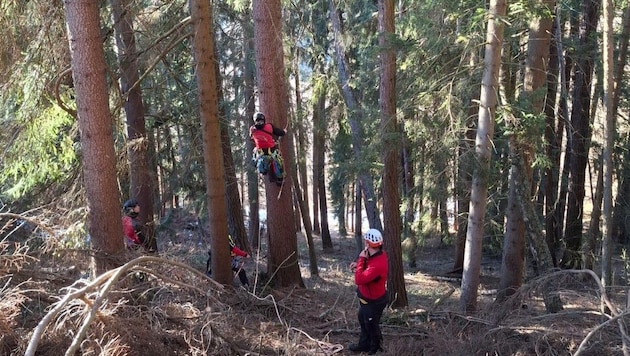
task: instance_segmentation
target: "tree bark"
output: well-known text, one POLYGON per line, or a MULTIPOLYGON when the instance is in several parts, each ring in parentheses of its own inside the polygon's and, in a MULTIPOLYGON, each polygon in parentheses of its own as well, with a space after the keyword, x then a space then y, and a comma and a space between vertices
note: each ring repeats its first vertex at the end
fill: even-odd
MULTIPOLYGON (((526 194, 532 191, 533 172, 532 167, 535 153, 534 145, 540 134, 536 128, 535 123, 529 123, 525 117, 517 118, 510 142, 511 157, 519 157, 523 162, 522 170, 512 165, 510 173, 508 207, 503 252, 503 256, 497 300, 501 302, 514 293, 522 284, 524 267, 525 231, 523 211, 520 207, 517 191, 519 185, 524 181, 531 185, 522 187, 526 194), (524 133, 517 127, 527 128, 524 133), (525 175, 522 179, 518 174, 525 175)), ((541 16, 533 19, 530 24, 522 102, 529 106, 529 110, 534 116, 543 113, 546 90, 545 85, 550 46, 550 33, 553 22, 553 9, 555 5, 555 0, 540 0, 538 8, 544 9, 541 16)), ((522 199, 532 199, 531 193, 530 196, 525 195, 522 199)), ((543 244, 537 242, 536 246, 543 244)))
POLYGON ((559 74, 562 73, 560 68, 561 44, 559 40, 561 32, 557 16, 552 25, 551 33, 558 36, 550 41, 549 58, 549 63, 547 71, 547 92, 546 96, 548 99, 544 108, 545 116, 545 124, 544 137, 545 153, 550 162, 549 167, 544 169, 543 173, 544 187, 544 208, 546 240, 549 247, 554 267, 558 265, 556 255, 559 244, 558 226, 560 223, 557 219, 556 211, 559 207, 558 192, 559 185, 560 157, 562 146, 562 142, 564 127, 564 119, 556 115, 555 103, 556 101, 558 84, 563 83, 562 78, 558 78, 559 74))
MULTIPOLYGON (((251 253, 252 249, 246 232, 243 216, 243 211, 234 161, 228 127, 228 119, 223 105, 218 105, 218 111, 220 126, 221 147, 223 159, 225 176, 224 181, 226 189, 226 204, 228 212, 227 216, 228 220, 228 229, 229 233, 237 242, 240 248, 251 253)), ((224 99, 220 73, 219 62, 215 61, 215 75, 217 79, 217 90, 218 102, 223 102, 224 99)), ((214 48, 215 58, 219 57, 216 47, 214 48)))
POLYGON ((74 86, 76 93, 76 101, 80 135, 85 192, 87 200, 87 228, 92 248, 96 251, 92 260, 92 271, 96 276, 121 264, 122 260, 116 257, 124 251, 120 206, 120 195, 116 182, 116 157, 114 145, 112 120, 110 116, 106 75, 107 70, 100 31, 98 2, 75 0, 66 0, 64 4, 67 26, 74 86))
MULTIPOLYGON (((344 99, 349 114, 348 122, 350 123, 353 152, 357 161, 361 161, 362 157, 363 144, 362 140, 363 134, 361 128, 360 122, 364 117, 364 112, 353 91, 350 85, 351 75, 349 66, 347 60, 348 56, 341 41, 342 30, 340 22, 340 15, 336 7, 334 0, 329 0, 330 15, 332 24, 335 50, 339 80, 340 91, 344 99)), ((370 227, 383 231, 378 209, 373 180, 368 171, 364 168, 359 168, 358 176, 365 206, 365 210, 370 227)))
POLYGON ((392 306, 398 308, 407 306, 408 302, 404 279, 401 242, 402 224, 400 213, 400 195, 399 190, 401 153, 402 149, 401 136, 398 130, 396 115, 396 55, 393 40, 395 33, 394 8, 394 0, 379 0, 378 5, 380 60, 380 79, 379 98, 383 152, 382 156, 383 166, 383 205, 384 227, 384 248, 387 252, 389 259, 388 292, 392 306))
POLYGON ((488 174, 491 156, 491 140, 494 134, 494 120, 497 104, 498 79, 504 24, 501 19, 506 13, 507 4, 505 0, 491 0, 486 40, 484 63, 484 71, 481 88, 478 124, 475 142, 475 152, 478 162, 473 176, 469 215, 465 249, 464 264, 461 286, 460 308, 464 311, 469 312, 476 310, 479 282, 479 278, 484 230, 484 220, 488 186, 488 174))
MULTIPOLYGON (((279 127, 287 127, 288 101, 284 72, 284 68, 281 25, 281 7, 280 0, 253 0, 253 9, 255 48, 260 105, 261 111, 265 113, 268 121, 279 127)), ((279 287, 299 286, 304 287, 298 263, 298 256, 296 234, 294 220, 286 218, 293 215, 291 172, 287 172, 293 167, 293 158, 288 148, 288 141, 283 139, 280 143, 280 150, 284 159, 287 176, 282 187, 278 187, 265 180, 266 203, 268 220, 267 226, 269 235, 268 273, 274 277, 275 285, 279 287)))
POLYGON ((615 129, 614 86, 613 45, 613 29, 614 7, 612 0, 603 0, 604 19, 602 49, 603 54, 604 98, 605 117, 603 135, 604 142, 602 156, 603 185, 602 189, 603 197, 603 223, 601 257, 601 269, 602 273, 601 278, 602 285, 610 290, 612 283, 612 255, 613 243, 612 234, 613 230, 612 215, 613 157, 615 129))
POLYGON ((233 278, 229 252, 225 180, 224 164, 221 145, 221 134, 218 109, 218 97, 217 86, 218 80, 216 76, 212 11, 209 2, 201 0, 190 0, 191 21, 193 28, 193 43, 194 63, 197 80, 204 157, 209 223, 209 231, 212 242, 212 265, 213 277, 217 282, 227 285, 231 285, 233 278))
POLYGON ((570 172, 565 235, 566 249, 560 265, 566 268, 579 268, 582 260, 580 255, 582 239, 584 201, 585 193, 585 175, 591 136, 590 113, 591 88, 594 65, 594 54, 596 50, 595 35, 599 16, 600 0, 588 0, 583 3, 582 23, 580 31, 575 75, 572 104, 570 134, 568 138, 571 144, 569 168, 570 172))
POLYGON ((133 18, 130 12, 129 0, 110 0, 117 46, 117 52, 120 69, 120 87, 124 102, 124 109, 126 114, 128 142, 127 147, 130 180, 129 197, 136 199, 141 207, 138 220, 144 227, 143 232, 147 240, 144 242, 145 248, 153 252, 157 252, 158 248, 155 237, 154 206, 153 193, 155 189, 155 182, 151 173, 148 156, 149 141, 146 132, 142 94, 139 86, 138 57, 133 29, 133 18))
MULTIPOLYGON (((246 105, 244 123, 244 135, 246 143, 246 155, 251 155, 254 148, 254 143, 249 137, 249 130, 255 110, 255 101, 254 84, 255 72, 253 36, 253 26, 248 20, 243 24, 245 37, 243 52, 244 60, 243 74, 245 89, 246 105)), ((248 234, 252 247, 258 247, 261 231, 259 208, 259 200, 258 175, 255 168, 251 167, 246 170, 249 207, 248 234)), ((246 9, 245 18, 251 18, 251 12, 246 9)))

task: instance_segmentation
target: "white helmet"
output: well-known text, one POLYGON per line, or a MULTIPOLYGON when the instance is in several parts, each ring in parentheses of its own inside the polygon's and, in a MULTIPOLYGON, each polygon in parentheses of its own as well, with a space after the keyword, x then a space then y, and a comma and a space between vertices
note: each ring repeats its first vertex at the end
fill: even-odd
POLYGON ((368 242, 369 246, 375 248, 381 246, 383 242, 383 238, 381 233, 379 230, 375 229, 370 229, 365 233, 364 237, 364 241, 365 240, 368 242))

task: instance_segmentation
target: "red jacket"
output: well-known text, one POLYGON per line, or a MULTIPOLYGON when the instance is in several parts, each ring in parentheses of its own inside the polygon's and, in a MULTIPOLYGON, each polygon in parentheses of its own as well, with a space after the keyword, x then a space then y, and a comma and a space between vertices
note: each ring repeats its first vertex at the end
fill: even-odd
POLYGON ((386 282, 388 274, 388 257, 384 250, 381 250, 372 255, 367 258, 363 257, 358 257, 357 264, 355 271, 355 282, 357 286, 357 293, 359 297, 369 302, 374 301, 382 297, 386 294, 386 282))
POLYGON ((133 224, 133 221, 131 217, 126 215, 122 217, 122 224, 123 230, 125 237, 125 242, 126 246, 130 247, 134 245, 140 245, 141 242, 135 231, 133 224))
POLYGON ((237 256, 246 257, 248 256, 248 253, 242 250, 235 246, 232 246, 230 252, 231 250, 231 256, 233 257, 237 256))
POLYGON ((281 136, 285 135, 285 131, 276 127, 269 123, 265 123, 262 127, 258 127, 254 125, 250 127, 250 136, 254 142, 254 143, 257 148, 264 149, 273 148, 276 144, 274 136, 281 136))

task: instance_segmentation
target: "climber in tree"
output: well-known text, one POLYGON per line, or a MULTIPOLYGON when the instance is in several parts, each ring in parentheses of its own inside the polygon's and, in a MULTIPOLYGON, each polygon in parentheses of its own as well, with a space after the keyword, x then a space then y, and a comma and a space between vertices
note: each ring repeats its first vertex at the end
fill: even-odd
POLYGON ((269 176, 270 181, 275 183, 280 186, 284 177, 284 170, 282 164, 282 159, 278 151, 277 138, 286 134, 286 129, 277 128, 272 123, 266 123, 265 115, 261 112, 258 112, 253 115, 254 124, 250 127, 250 136, 255 145, 254 154, 254 162, 258 169, 259 173, 269 176))

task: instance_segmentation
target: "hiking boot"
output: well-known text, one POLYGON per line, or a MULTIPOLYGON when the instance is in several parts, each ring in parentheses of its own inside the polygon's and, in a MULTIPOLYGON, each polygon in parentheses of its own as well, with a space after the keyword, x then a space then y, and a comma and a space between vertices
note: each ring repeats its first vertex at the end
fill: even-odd
POLYGON ((370 347, 367 345, 350 344, 348 348, 350 351, 355 352, 366 352, 370 351, 370 347))

